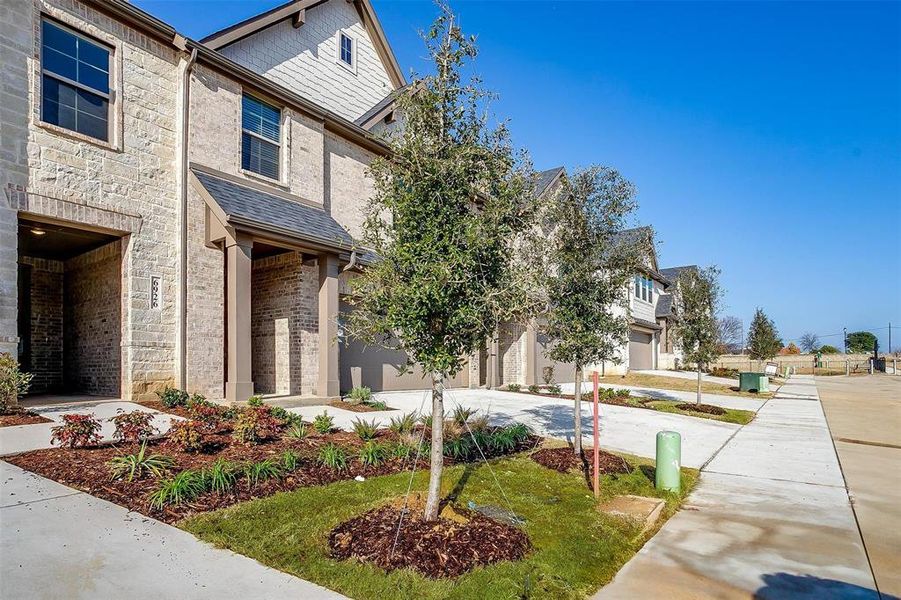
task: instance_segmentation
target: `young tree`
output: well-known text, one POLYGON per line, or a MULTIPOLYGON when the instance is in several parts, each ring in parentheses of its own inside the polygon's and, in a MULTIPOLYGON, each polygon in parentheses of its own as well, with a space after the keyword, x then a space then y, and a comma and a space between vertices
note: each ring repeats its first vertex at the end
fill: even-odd
POLYGON ((876 346, 877 339, 875 335, 867 331, 859 331, 855 332, 849 333, 847 337, 847 345, 849 353, 868 353, 873 352, 876 346))
POLYGON ((806 332, 800 337, 799 341, 800 349, 805 353, 809 354, 817 351, 820 346, 820 340, 816 333, 806 332))
POLYGON ((701 391, 702 369, 715 360, 720 355, 719 332, 717 313, 722 295, 719 279, 720 270, 712 266, 705 269, 684 269, 680 273, 675 287, 680 308, 680 317, 674 328, 676 342, 683 354, 685 361, 695 365, 697 372, 697 389, 696 402, 701 403, 701 391))
POLYGON ((460 70, 477 55, 474 39, 463 35, 448 7, 440 4, 441 13, 424 37, 436 74, 418 78, 398 100, 403 126, 386 140, 391 154, 374 160, 370 168, 375 190, 367 211, 364 240, 379 257, 353 281, 353 310, 349 323, 350 332, 364 340, 403 350, 412 364, 418 364, 432 379, 431 470, 424 519, 437 519, 443 458, 444 384, 497 328, 498 322, 523 319, 528 306, 514 255, 519 236, 531 226, 532 172, 525 158, 513 152, 505 126, 491 127, 485 106, 488 96, 477 80, 464 80, 460 70))
POLYGON ((623 235, 627 221, 636 209, 635 188, 614 169, 593 166, 575 172, 564 184, 554 199, 550 214, 550 243, 548 251, 549 266, 546 286, 548 297, 545 332, 555 343, 548 354, 554 361, 575 363, 574 453, 581 454, 581 388, 584 366, 604 361, 621 363, 620 349, 627 342, 629 330, 627 285, 650 252, 653 234, 650 228, 637 229, 635 235, 623 235))
POLYGON ((718 341, 720 353, 734 353, 741 352, 742 348, 743 334, 743 324, 739 318, 732 316, 724 316, 718 320, 718 341))
POLYGON ((749 351, 750 357, 756 360, 763 361, 770 360, 775 357, 782 347, 775 325, 772 320, 768 318, 760 308, 757 308, 751 323, 749 331, 749 351))

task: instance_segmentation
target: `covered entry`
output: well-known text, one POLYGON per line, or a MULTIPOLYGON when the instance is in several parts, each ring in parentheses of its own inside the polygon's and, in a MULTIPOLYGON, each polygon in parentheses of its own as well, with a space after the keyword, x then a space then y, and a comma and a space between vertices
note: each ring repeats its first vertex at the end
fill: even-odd
POLYGON ((18 222, 18 315, 19 359, 24 370, 33 374, 30 394, 61 393, 119 397, 121 393, 122 238, 118 234, 68 223, 44 221, 21 215, 18 222))
POLYGON ((654 351, 654 334, 632 329, 629 335, 629 370, 643 370, 655 368, 654 351))

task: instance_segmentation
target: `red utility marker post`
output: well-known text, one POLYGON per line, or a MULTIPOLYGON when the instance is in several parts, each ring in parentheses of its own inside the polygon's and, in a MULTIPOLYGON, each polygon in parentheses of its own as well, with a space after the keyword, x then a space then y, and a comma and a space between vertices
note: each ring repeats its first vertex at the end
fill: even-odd
POLYGON ((599 498, 599 416, 598 412, 599 400, 599 379, 598 372, 594 371, 592 376, 594 387, 593 406, 594 410, 593 415, 594 437, 593 460, 594 469, 593 472, 593 488, 595 497, 599 498))

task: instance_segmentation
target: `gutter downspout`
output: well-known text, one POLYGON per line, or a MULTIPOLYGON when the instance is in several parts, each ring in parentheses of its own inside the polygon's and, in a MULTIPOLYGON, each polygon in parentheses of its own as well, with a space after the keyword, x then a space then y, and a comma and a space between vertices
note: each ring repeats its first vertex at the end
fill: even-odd
MULTIPOLYGON (((181 146, 181 176, 178 237, 178 254, 179 258, 178 271, 177 323, 176 356, 177 367, 176 380, 176 388, 185 390, 187 386, 187 277, 188 255, 188 182, 189 148, 189 127, 191 76, 199 52, 194 46, 186 63, 182 83, 182 108, 181 123, 182 127, 181 146)), ((183 51, 187 51, 186 39, 176 33, 173 43, 183 51)))

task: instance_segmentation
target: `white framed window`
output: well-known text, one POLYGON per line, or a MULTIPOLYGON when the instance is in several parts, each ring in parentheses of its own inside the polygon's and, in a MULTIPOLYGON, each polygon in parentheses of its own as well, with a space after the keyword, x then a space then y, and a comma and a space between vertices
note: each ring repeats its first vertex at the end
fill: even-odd
POLYGON ((281 138, 280 131, 281 110, 247 94, 242 96, 242 154, 241 159, 242 169, 258 174, 273 180, 279 180, 279 173, 281 138))
POLYGON ((356 41, 352 36, 342 31, 338 31, 338 40, 337 57, 339 64, 355 71, 356 67, 356 41))
POLYGON ((41 121, 105 142, 111 141, 111 106, 114 92, 111 85, 112 48, 54 21, 45 18, 41 19, 41 121))

